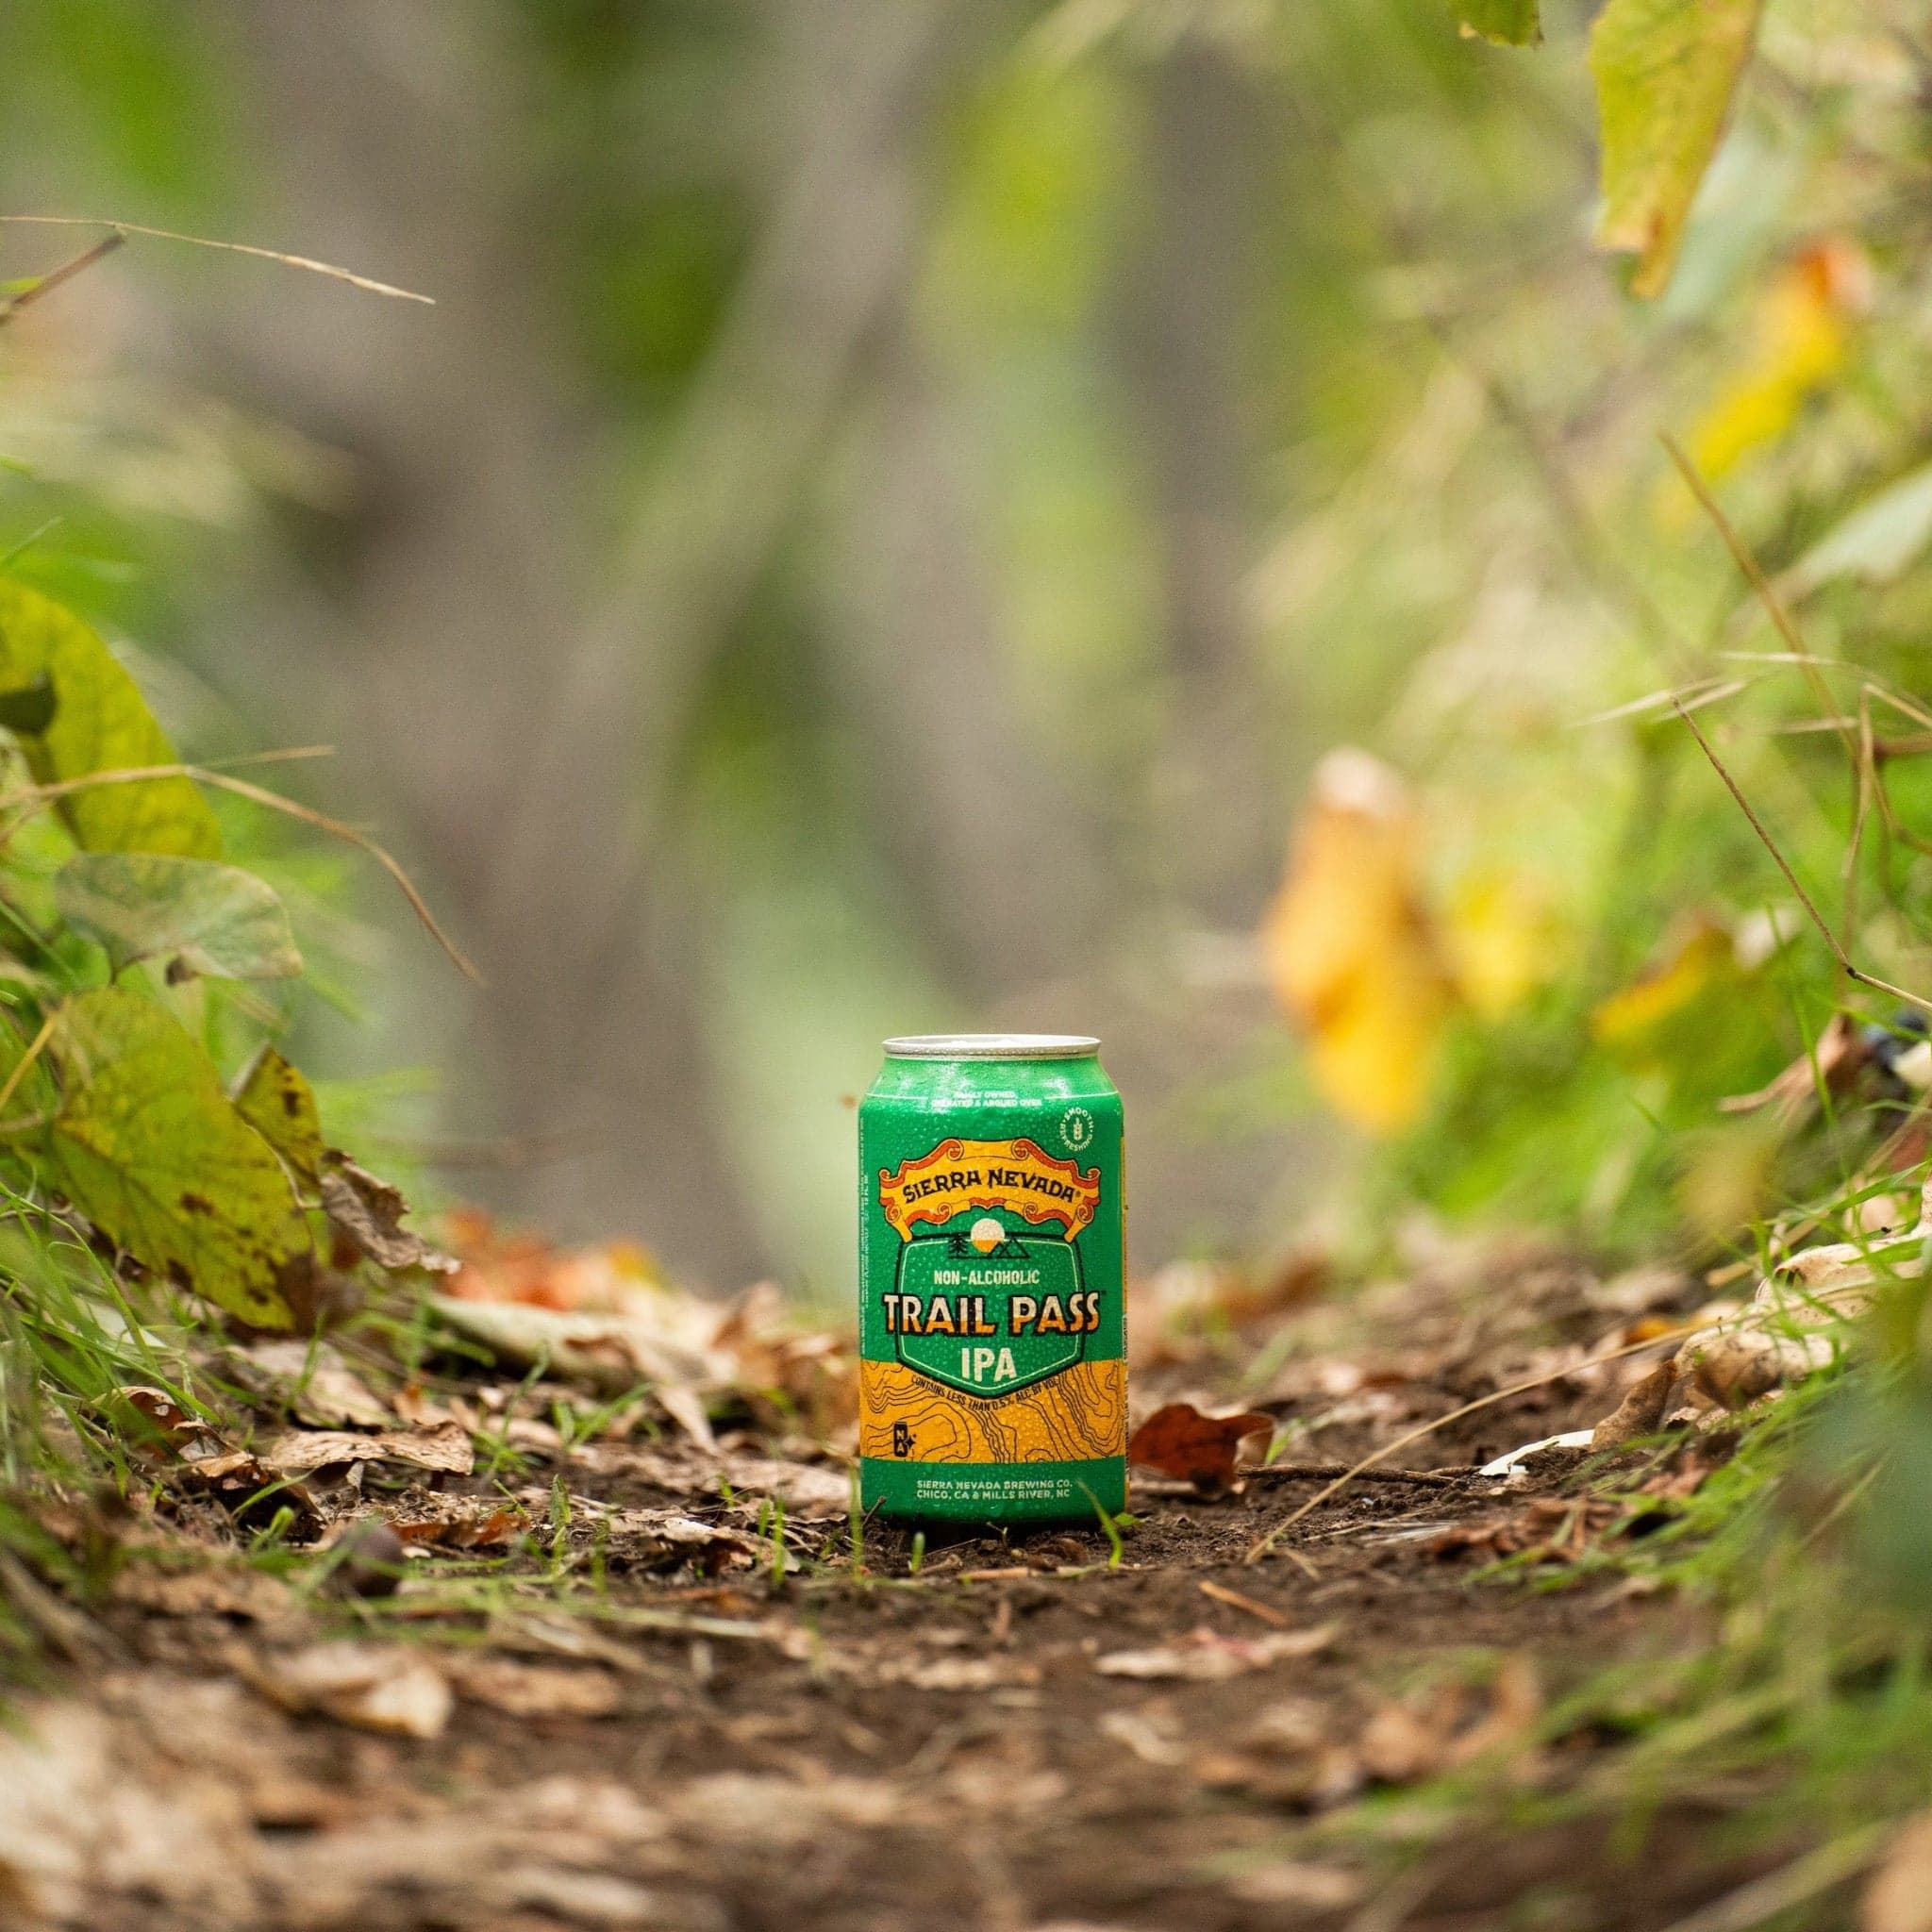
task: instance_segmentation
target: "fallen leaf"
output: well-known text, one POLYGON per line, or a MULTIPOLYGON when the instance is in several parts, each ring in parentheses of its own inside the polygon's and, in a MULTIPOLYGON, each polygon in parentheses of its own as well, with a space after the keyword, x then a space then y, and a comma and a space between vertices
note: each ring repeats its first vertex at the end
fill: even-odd
POLYGON ((1133 1432, 1127 1449, 1128 1462, 1210 1490, 1224 1490, 1234 1482, 1238 1445, 1248 1437, 1274 1430, 1275 1417, 1259 1411, 1245 1411, 1219 1417, 1207 1416, 1189 1403, 1174 1403, 1156 1410, 1133 1432))
POLYGON ((664 1569, 689 1563, 709 1575, 725 1567, 742 1567, 770 1560, 773 1547, 767 1541, 723 1524, 709 1524, 670 1510, 621 1509, 607 1516, 606 1561, 614 1569, 664 1569))
POLYGON ((1226 1637, 1202 1626, 1176 1645, 1107 1653, 1096 1659, 1093 1668, 1098 1674, 1143 1680, 1174 1679, 1214 1682, 1263 1669, 1280 1661, 1312 1656, 1332 1642, 1337 1627, 1331 1624, 1254 1639, 1226 1637))
POLYGON ((1871 1057, 1863 1041, 1862 1028, 1849 1014, 1834 1013, 1810 1050, 1796 1058, 1765 1086, 1750 1093, 1725 1097, 1717 1103, 1721 1111, 1744 1114, 1774 1107, 1787 1124, 1818 1102, 1821 1091, 1829 1095, 1843 1093, 1871 1057))
POLYGON ((399 1190, 371 1174, 338 1150, 325 1153, 318 1179, 321 1198, 333 1230, 346 1237, 361 1254, 388 1270, 421 1269, 441 1274, 454 1274, 461 1265, 455 1257, 444 1255, 414 1232, 400 1226, 409 1207, 399 1190))
POLYGON ((1627 1391, 1617 1408, 1596 1424, 1588 1442, 1592 1453, 1604 1453, 1617 1449, 1632 1439, 1656 1433, 1661 1424, 1678 1377, 1674 1362, 1667 1360, 1655 1366, 1627 1391))
POLYGON ((647 1315, 560 1310, 521 1303, 478 1301, 452 1294, 437 1294, 430 1301, 438 1315, 458 1332, 490 1349, 502 1363, 525 1369, 542 1359, 551 1374, 578 1380, 609 1392, 629 1391, 643 1382, 658 1385, 721 1386, 728 1381, 731 1363, 647 1315))
POLYGON ((187 1462, 171 1480, 212 1496, 242 1523, 269 1523, 284 1507, 293 1511, 299 1532, 308 1536, 320 1526, 320 1512, 311 1494, 302 1484, 288 1479, 249 1452, 235 1451, 187 1462))
POLYGON ((441 1658, 441 1668, 460 1698, 487 1705, 515 1718, 595 1720, 616 1715, 623 1703, 622 1688, 616 1676, 604 1669, 532 1664, 494 1656, 453 1654, 441 1658))
POLYGON ((503 1548, 517 1539, 528 1525, 529 1516, 521 1509, 452 1499, 452 1513, 446 1516, 397 1518, 389 1525, 406 1545, 458 1550, 503 1548))
POLYGON ((940 1691, 982 1692, 1006 1686, 1039 1682, 1039 1667, 1012 1662, 1001 1657, 942 1657, 910 1667, 894 1678, 915 1689, 940 1691))
POLYGON ((114 1600, 167 1617, 223 1616, 265 1621, 289 1614, 296 1607, 293 1594, 282 1580, 246 1566, 221 1560, 204 1560, 188 1569, 165 1569, 138 1560, 123 1566, 114 1575, 111 1592, 114 1600))
POLYGON ((324 1427, 389 1428, 398 1420, 393 1411, 369 1389, 330 1344, 290 1340, 256 1341, 242 1352, 246 1359, 273 1378, 276 1392, 303 1421, 324 1427))
POLYGON ((284 1474, 307 1474, 322 1468, 362 1462, 391 1462, 460 1476, 474 1473, 475 1446, 468 1431, 454 1422, 431 1429, 363 1435, 341 1431, 289 1431, 262 1453, 262 1460, 271 1468, 284 1474))
POLYGON ((115 1390, 114 1396, 136 1410, 159 1439, 158 1442, 134 1437, 134 1445, 145 1454, 164 1447, 178 1453, 217 1440, 210 1424, 194 1416, 164 1390, 142 1385, 133 1385, 115 1390))
POLYGON ((1589 62, 1596 86, 1601 128, 1602 206, 1594 240, 1602 249, 1635 253, 1641 258, 1630 288, 1640 298, 1658 297, 1670 282, 1695 192, 1720 141, 1736 85, 1753 49, 1760 0, 1607 0, 1591 30, 1589 62))
POLYGON ((264 1653, 250 1661, 242 1673, 253 1686, 284 1708, 296 1713, 315 1712, 348 1725, 390 1735, 427 1740, 440 1736, 452 1713, 454 1699, 447 1678, 421 1651, 405 1646, 348 1641, 318 1644, 297 1652, 264 1653))
POLYGON ((1450 982, 1422 899, 1418 821, 1406 786, 1394 771, 1357 749, 1328 753, 1315 771, 1308 800, 1294 833, 1285 882, 1266 916, 1261 940, 1275 997, 1308 1039, 1310 1071, 1325 1100, 1343 1117, 1376 1133, 1394 1133, 1415 1123, 1425 1102, 1452 1003, 1450 982))

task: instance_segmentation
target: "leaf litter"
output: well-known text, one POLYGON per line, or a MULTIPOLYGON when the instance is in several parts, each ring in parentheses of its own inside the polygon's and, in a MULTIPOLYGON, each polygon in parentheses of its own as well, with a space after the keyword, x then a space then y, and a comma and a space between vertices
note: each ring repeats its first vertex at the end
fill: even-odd
MULTIPOLYGON (((762 1291, 724 1306, 689 1295, 631 1248, 559 1250, 457 1216, 438 1240, 460 1263, 437 1304, 602 1320, 630 1380, 614 1391, 610 1361, 484 1349, 473 1326, 408 1369, 354 1326, 315 1346, 259 1337, 210 1349, 188 1399, 158 1385, 121 1391, 148 1420, 158 1486, 118 1527, 114 1583, 91 1610, 127 1665, 23 1705, 34 1739, 0 1741, 0 1793, 17 1789, 29 1750, 66 1755, 33 1774, 92 1808, 0 1827, 0 1879, 48 1924, 104 1923, 138 1896, 157 1927, 404 1925, 413 1911, 462 1923, 733 1924, 753 1909, 808 1927, 900 1911, 913 1873, 955 1856, 962 1830, 991 1845, 1033 1918, 1128 1924, 1148 1900, 1165 1920, 1243 1928, 1367 1895, 1352 1852, 1281 1846, 1285 1825, 1346 1814, 1358 1796, 1496 1761, 1532 1784, 1568 1774, 1543 1739, 1553 1683, 1683 1632, 1628 1593, 1520 1594, 1481 1580, 1502 1559, 1585 1576, 1593 1555, 1722 1463, 1688 1456, 1618 1497, 1580 1488, 1583 1453, 1523 1457, 1513 1486, 1474 1473, 1519 1442, 1589 1430, 1651 1391, 1673 1341, 1628 1342, 1648 1323, 1674 1335, 1707 1305, 1702 1284, 1666 1270, 1608 1279, 1537 1244, 1426 1245, 1405 1274, 1343 1304, 1309 1284, 1278 1297, 1228 1272, 1191 1286, 1179 1347, 1159 1340, 1172 1284, 1137 1284, 1139 1461, 1126 1519, 1032 1536, 913 1539, 851 1517, 849 1340, 800 1322, 762 1291), (1242 1562, 1257 1536, 1373 1449, 1540 1374, 1541 1385, 1422 1436, 1401 1464, 1340 1487, 1256 1565, 1242 1562), (192 1832, 195 1855, 158 1874, 154 1843, 192 1832), (1274 1437, 1283 1447, 1268 1467, 1237 1463, 1274 1437)), ((87 1509, 77 1501, 57 1526, 77 1550, 87 1509)))

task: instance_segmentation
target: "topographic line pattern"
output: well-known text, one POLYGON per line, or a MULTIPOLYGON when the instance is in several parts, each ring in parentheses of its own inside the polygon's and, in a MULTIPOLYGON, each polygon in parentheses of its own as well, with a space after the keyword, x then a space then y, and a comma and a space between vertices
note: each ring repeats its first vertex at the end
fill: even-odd
POLYGON ((985 1400, 951 1392, 902 1363, 867 1360, 860 1362, 860 1454, 871 1457, 956 1463, 1072 1461, 1124 1455, 1126 1437, 1126 1368, 1122 1360, 1083 1361, 1038 1385, 1002 1399, 985 1400), (894 1425, 902 1423, 909 1433, 910 1450, 901 1457, 894 1443, 894 1425))

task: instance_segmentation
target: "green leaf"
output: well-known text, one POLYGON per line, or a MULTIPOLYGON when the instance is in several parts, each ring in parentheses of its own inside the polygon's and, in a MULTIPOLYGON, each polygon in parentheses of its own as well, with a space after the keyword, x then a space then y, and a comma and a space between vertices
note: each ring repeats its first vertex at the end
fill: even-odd
MULTIPOLYGON (((0 700, 25 706, 42 680, 50 685, 54 703, 42 730, 15 725, 35 777, 42 784, 178 761, 175 749, 148 708, 133 678, 113 658, 99 636, 65 608, 20 584, 0 578, 0 700)), ((58 800, 57 809, 84 850, 149 852, 197 858, 218 858, 222 841, 213 813, 192 779, 172 777, 80 790, 58 800)))
POLYGON ((62 1008, 49 1047, 64 1093, 49 1140, 58 1182, 82 1214, 153 1273, 262 1327, 290 1327, 308 1313, 317 1271, 308 1226, 279 1160, 224 1092, 214 1065, 192 1037, 162 1008, 128 991, 109 987, 80 995, 62 1008))
POLYGON ((1927 464, 1887 486, 1844 517, 1778 579, 1778 589, 1790 598, 1802 598, 1830 580, 1851 575, 1880 584, 1897 580, 1932 541, 1932 464, 1927 464))
POLYGON ((1515 45, 1536 45, 1542 42, 1539 0, 1457 0, 1457 11, 1464 34, 1498 43, 1515 45))
POLYGON ((43 674, 29 684, 0 692, 0 726, 18 735, 42 735, 49 727, 58 708, 52 679, 43 674))
POLYGON ((1738 80, 1752 50, 1762 0, 1607 0, 1591 31, 1589 60, 1596 82, 1601 129, 1603 206, 1595 233, 1598 246, 1640 255, 1631 291, 1647 299, 1660 294, 1670 281, 1692 200, 1721 138, 1738 80))
POLYGON ((172 956, 188 971, 211 976, 253 980, 292 976, 303 970, 284 908, 272 888, 246 871, 215 862, 153 853, 83 853, 68 862, 55 878, 55 905, 68 923, 104 943, 118 967, 137 959, 172 956))
POLYGON ((306 1077, 273 1046, 264 1045, 245 1071, 235 1094, 235 1106, 242 1116, 309 1187, 318 1187, 326 1148, 315 1096, 306 1077))

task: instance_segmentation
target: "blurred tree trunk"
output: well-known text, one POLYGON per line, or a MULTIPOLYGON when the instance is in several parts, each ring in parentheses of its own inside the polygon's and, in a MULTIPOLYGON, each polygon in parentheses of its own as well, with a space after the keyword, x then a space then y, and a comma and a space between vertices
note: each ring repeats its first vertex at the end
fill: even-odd
POLYGON ((1003 650, 996 588, 990 578, 990 544, 974 500, 975 453, 903 313, 882 354, 844 538, 848 595, 833 634, 841 675, 867 750, 862 774, 873 824, 917 926, 937 938, 958 989, 977 1005, 1028 991, 1074 969, 1108 899, 1095 815, 1067 781, 1058 727, 1083 698, 1074 691, 1026 715, 1003 650))
POLYGON ((1239 335, 1253 236, 1257 184, 1257 89, 1234 54, 1203 33, 1188 33, 1151 72, 1144 166, 1149 184, 1138 258, 1130 269, 1124 326, 1127 369, 1147 437, 1150 478, 1163 538, 1170 687, 1167 725, 1155 774, 1156 850, 1161 855, 1164 885, 1199 916, 1246 924, 1277 860, 1274 818, 1279 788, 1270 780, 1268 724, 1258 704, 1243 596, 1252 541, 1242 515, 1250 454, 1242 435, 1239 335))
POLYGON ((435 312, 368 301, 298 308, 269 294, 234 325, 276 408, 357 455, 369 490, 333 608, 308 615, 308 637, 327 639, 305 681, 331 694, 359 797, 375 772, 400 790, 394 808, 488 975, 474 1040, 449 1043, 471 1086, 460 1097, 513 1135, 588 1127, 591 1151, 510 1189, 509 1203, 582 1232, 631 1227, 673 1260, 730 1283, 762 1261, 719 1125, 703 1033, 704 899, 666 849, 670 785, 708 665, 767 562, 875 320, 908 272, 916 227, 917 158, 936 83, 950 71, 960 8, 933 0, 802 0, 774 14, 773 45, 800 114, 773 142, 768 223, 734 304, 612 567, 583 554, 589 507, 576 499, 590 453, 551 373, 562 364, 541 242, 544 213, 520 200, 519 140, 530 105, 502 92, 519 69, 508 14, 458 1, 228 1, 261 80, 260 148, 305 249, 368 265, 437 294, 435 312))

